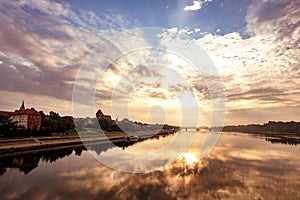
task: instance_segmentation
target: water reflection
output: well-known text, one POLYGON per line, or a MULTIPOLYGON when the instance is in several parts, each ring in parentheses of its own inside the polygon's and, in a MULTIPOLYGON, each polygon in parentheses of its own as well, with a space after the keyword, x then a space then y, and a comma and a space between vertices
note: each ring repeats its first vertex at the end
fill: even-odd
MULTIPOLYGON (((56 149, 49 149, 31 151, 27 153, 22 154, 22 152, 18 152, 17 154, 8 155, 4 155, 0 156, 0 176, 6 172, 8 168, 15 168, 24 173, 25 174, 29 173, 36 168, 37 168, 40 161, 44 161, 47 163, 51 163, 57 161, 57 160, 70 155, 73 153, 77 156, 81 156, 82 152, 89 150, 94 152, 99 155, 103 152, 105 152, 110 149, 118 147, 122 148, 124 150, 128 147, 135 144, 137 142, 129 141, 131 142, 117 141, 110 142, 100 143, 89 144, 85 146, 83 145, 79 145, 67 147, 63 147, 56 149)), ((155 140, 159 139, 159 136, 154 138, 155 140)), ((160 137, 165 137, 164 135, 160 137)), ((145 140, 140 140, 141 142, 145 140)))
POLYGON ((296 145, 300 144, 300 139, 298 138, 279 138, 274 137, 270 138, 265 138, 266 141, 273 143, 279 143, 283 144, 296 146, 296 145))
POLYGON ((183 162, 185 162, 189 165, 193 165, 198 160, 195 154, 191 152, 186 152, 188 153, 184 153, 183 158, 183 162))
MULTIPOLYGON (((68 156, 63 159, 58 159, 50 165, 44 160, 40 162, 38 168, 26 176, 9 169, 0 178, 0 199, 118 199, 243 199, 299 199, 300 175, 300 162, 298 158, 300 151, 300 146, 288 146, 279 143, 275 145, 262 139, 239 134, 223 134, 214 150, 206 157, 199 161, 199 151, 203 136, 199 134, 190 148, 186 153, 182 154, 180 158, 163 169, 141 174, 134 174, 117 171, 100 164, 86 151, 82 150, 80 157, 75 155, 74 151, 68 156)), ((127 147, 127 150, 136 150, 143 147, 153 148, 158 141, 162 141, 168 137, 158 140, 154 140, 127 147)), ((108 154, 115 149, 111 148, 99 154, 108 154)))
POLYGON ((80 156, 83 150, 86 150, 86 148, 82 146, 78 146, 80 147, 72 147, 61 149, 46 151, 41 152, 39 151, 28 154, 16 156, 2 157, 0 161, 0 175, 1 175, 6 172, 7 168, 15 168, 19 169, 20 172, 24 172, 24 174, 27 174, 37 167, 40 160, 51 163, 56 161, 75 152, 75 155, 80 156))

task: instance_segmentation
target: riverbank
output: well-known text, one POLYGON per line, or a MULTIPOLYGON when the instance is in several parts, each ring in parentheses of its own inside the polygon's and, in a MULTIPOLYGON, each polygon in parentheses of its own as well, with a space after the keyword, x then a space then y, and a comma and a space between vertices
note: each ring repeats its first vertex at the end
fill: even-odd
POLYGON ((268 138, 270 137, 271 138, 293 138, 300 139, 300 134, 298 133, 290 133, 274 132, 267 131, 255 132, 239 131, 221 131, 224 133, 228 133, 226 132, 230 133, 237 132, 245 134, 260 136, 268 138))
POLYGON ((89 132, 83 134, 79 136, 69 136, 41 137, 27 138, 5 139, 0 139, 0 158, 4 156, 31 152, 29 151, 43 150, 61 148, 78 145, 78 146, 82 146, 88 144, 88 145, 109 143, 109 141, 120 146, 125 145, 128 143, 132 144, 135 142, 139 142, 150 138, 157 137, 164 135, 173 134, 176 132, 174 131, 168 131, 164 130, 154 134, 150 134, 146 132, 134 132, 127 134, 123 132, 118 132, 110 133, 108 132, 104 134, 103 133, 97 134, 89 132), (137 136, 135 141, 128 140, 128 136, 137 136))

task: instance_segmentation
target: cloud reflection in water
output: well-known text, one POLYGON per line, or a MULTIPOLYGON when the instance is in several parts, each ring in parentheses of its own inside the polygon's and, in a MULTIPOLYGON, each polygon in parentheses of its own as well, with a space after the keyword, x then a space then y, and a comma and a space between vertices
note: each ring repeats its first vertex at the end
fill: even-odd
MULTIPOLYGON (((80 157, 73 155, 69 156, 52 163, 40 162, 38 167, 28 175, 24 175, 14 170, 9 170, 0 177, 0 199, 67 199, 71 197, 75 199, 214 199, 218 198, 225 199, 295 199, 299 198, 300 162, 298 158, 300 146, 288 146, 284 144, 272 144, 261 138, 256 138, 245 135, 224 133, 221 137, 215 149, 205 158, 198 160, 200 154, 199 149, 203 136, 199 133, 189 150, 177 160, 163 169, 141 174, 131 174, 110 169, 100 164, 85 150, 80 157)), ((141 148, 141 143, 131 148, 141 148)), ((128 160, 124 165, 131 165, 128 160)), ((105 153, 114 150, 109 148, 105 153)), ((158 141, 153 139, 153 143, 158 141)))

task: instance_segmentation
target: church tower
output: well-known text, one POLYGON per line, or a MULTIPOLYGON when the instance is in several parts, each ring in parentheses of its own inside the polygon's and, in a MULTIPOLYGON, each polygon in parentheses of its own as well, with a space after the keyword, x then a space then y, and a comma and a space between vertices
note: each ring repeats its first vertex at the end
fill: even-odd
POLYGON ((24 101, 23 99, 20 109, 21 110, 25 110, 24 101))

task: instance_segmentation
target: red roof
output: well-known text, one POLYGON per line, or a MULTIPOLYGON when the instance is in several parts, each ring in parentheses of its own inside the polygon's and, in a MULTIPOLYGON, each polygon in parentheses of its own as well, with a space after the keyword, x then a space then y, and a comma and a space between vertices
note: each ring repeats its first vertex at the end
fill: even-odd
POLYGON ((40 116, 41 114, 33 108, 29 109, 21 110, 16 110, 16 111, 11 114, 13 115, 36 115, 40 116))
POLYGON ((0 115, 9 116, 11 116, 13 112, 5 111, 0 111, 0 115))

